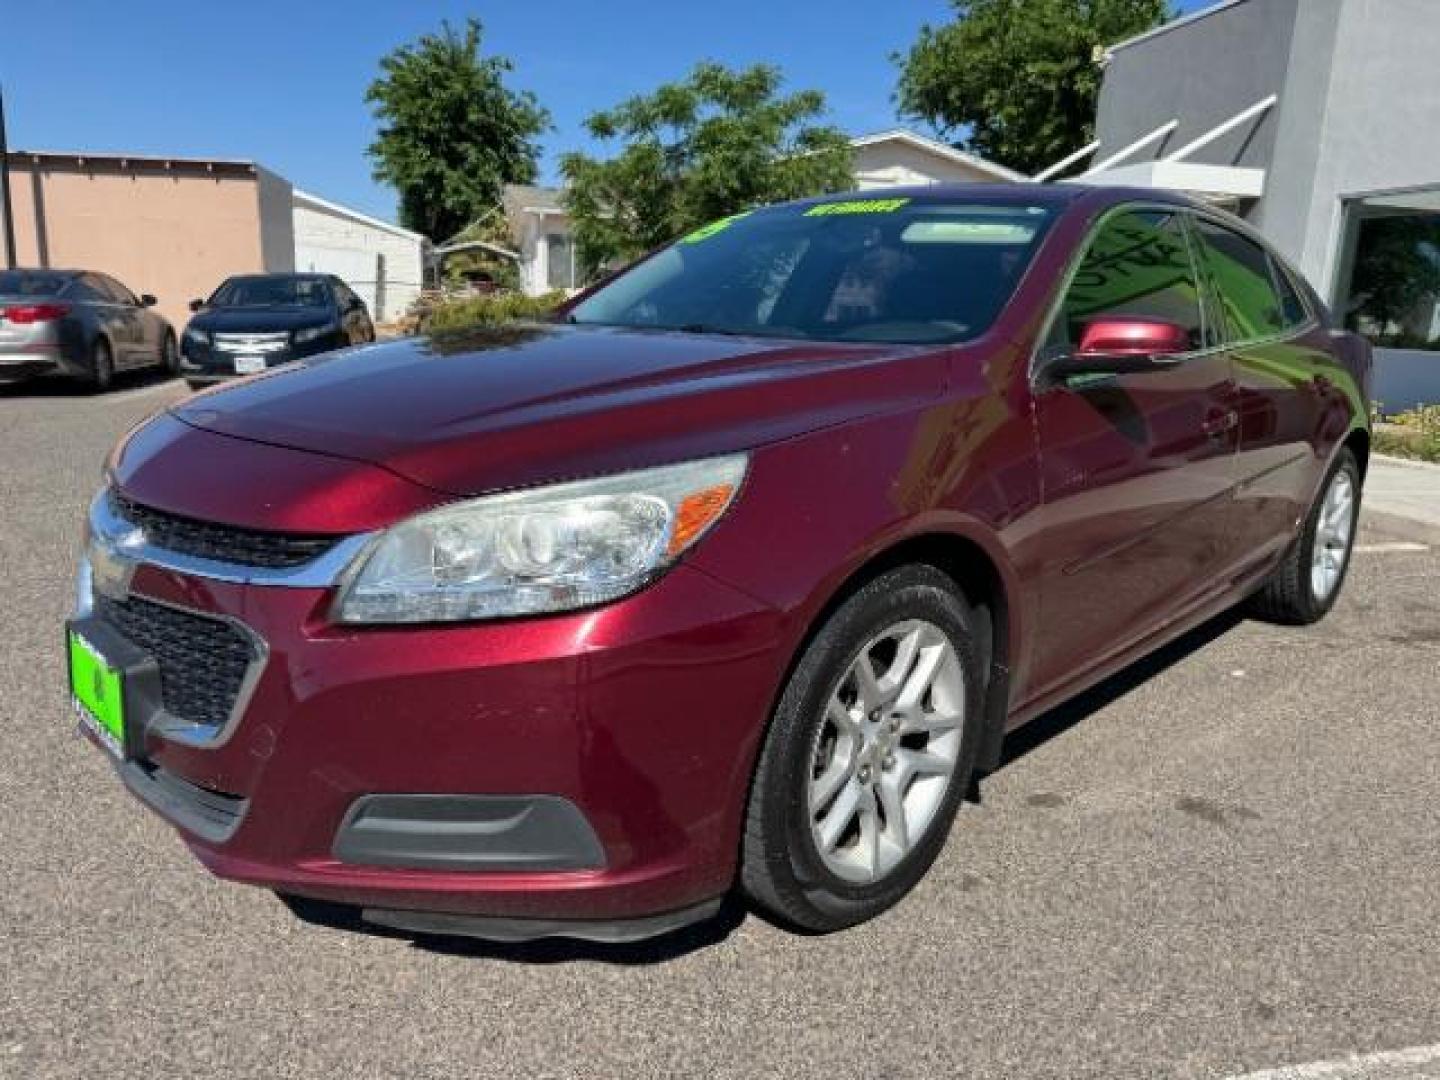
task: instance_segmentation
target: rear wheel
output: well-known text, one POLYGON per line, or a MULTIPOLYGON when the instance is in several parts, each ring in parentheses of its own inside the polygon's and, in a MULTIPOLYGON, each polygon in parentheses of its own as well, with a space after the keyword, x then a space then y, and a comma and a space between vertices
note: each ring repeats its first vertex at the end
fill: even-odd
POLYGON ((1334 605, 1348 571, 1358 518, 1361 484, 1358 464, 1351 450, 1343 448, 1297 538, 1285 558, 1250 603, 1255 614, 1271 621, 1293 625, 1306 625, 1320 620, 1334 605))
POLYGON ((179 373, 180 367, 180 360, 178 348, 174 334, 167 331, 163 339, 161 351, 161 365, 168 373, 175 375, 179 373))
POLYGON ((749 803, 740 874, 744 890, 757 905, 788 924, 814 931, 832 931, 869 919, 896 903, 921 879, 940 852, 969 781, 979 744, 984 680, 976 618, 950 578, 930 566, 913 565, 886 573, 857 592, 834 613, 810 644, 785 689, 761 755, 749 803))
POLYGON ((113 353, 108 341, 98 336, 92 348, 90 371, 88 377, 88 383, 91 390, 97 393, 105 392, 113 384, 114 370, 113 353))

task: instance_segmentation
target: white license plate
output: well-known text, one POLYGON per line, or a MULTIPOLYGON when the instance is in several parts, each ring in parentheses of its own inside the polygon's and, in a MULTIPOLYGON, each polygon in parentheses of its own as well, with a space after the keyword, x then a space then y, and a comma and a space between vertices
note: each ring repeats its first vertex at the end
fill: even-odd
POLYGON ((234 361, 234 369, 237 375, 245 375, 259 373, 266 370, 266 362, 264 357, 256 356, 235 356, 234 361))

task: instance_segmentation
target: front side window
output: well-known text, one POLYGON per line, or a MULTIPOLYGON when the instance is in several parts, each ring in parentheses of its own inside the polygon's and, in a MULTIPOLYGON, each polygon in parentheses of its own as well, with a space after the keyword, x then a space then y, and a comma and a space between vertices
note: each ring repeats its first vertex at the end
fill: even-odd
POLYGON ((1049 225, 1052 213, 1043 207, 1005 202, 952 203, 902 197, 856 198, 847 201, 770 208, 728 218, 699 229, 615 279, 569 312, 575 323, 833 341, 916 343, 945 343, 969 340, 987 331, 1009 299, 1049 225))
POLYGON ((1276 286, 1275 268, 1267 251, 1256 242, 1207 218, 1199 218, 1196 223, 1207 268, 1223 310, 1231 342, 1241 342, 1272 337, 1298 324, 1287 312, 1287 306, 1276 286))
POLYGON ((1086 324, 1104 318, 1141 318, 1172 323, 1182 327, 1195 351, 1205 346, 1199 282, 1180 210, 1129 210, 1110 216, 1095 234, 1068 289, 1059 314, 1051 328, 1048 346, 1068 352, 1078 346, 1086 324))

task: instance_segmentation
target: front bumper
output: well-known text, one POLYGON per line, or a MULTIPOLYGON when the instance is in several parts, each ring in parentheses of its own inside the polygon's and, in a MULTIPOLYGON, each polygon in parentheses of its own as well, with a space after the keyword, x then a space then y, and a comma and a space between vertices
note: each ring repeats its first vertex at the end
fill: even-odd
POLYGON ((532 619, 440 627, 348 628, 327 623, 330 589, 227 582, 142 563, 128 582, 132 596, 242 623, 266 646, 267 658, 239 716, 214 742, 178 737, 162 723, 146 729, 120 773, 133 792, 175 826, 196 856, 217 875, 292 895, 355 906, 374 922, 404 928, 505 937, 558 933, 615 939, 662 931, 705 914, 733 880, 747 780, 784 661, 777 614, 697 569, 682 566, 634 597, 591 611, 532 619))

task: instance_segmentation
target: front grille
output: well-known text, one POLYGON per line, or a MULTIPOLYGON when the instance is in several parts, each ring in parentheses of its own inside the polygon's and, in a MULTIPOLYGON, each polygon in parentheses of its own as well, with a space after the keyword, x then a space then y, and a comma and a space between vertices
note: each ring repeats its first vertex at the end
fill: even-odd
POLYGON ((289 347, 290 337, 288 333, 217 333, 213 335, 214 348, 220 351, 252 355, 282 352, 289 347))
POLYGON ((110 507, 115 514, 141 528, 148 542, 156 546, 176 553, 247 566, 274 569, 292 568, 304 564, 331 549, 341 538, 327 535, 281 533, 250 529, 193 519, 137 504, 113 489, 109 493, 110 507))
POLYGON ((230 622, 180 610, 132 596, 120 602, 100 594, 95 595, 95 613, 158 663, 164 711, 184 722, 218 730, 225 725, 238 698, 251 663, 258 658, 255 645, 230 622))

